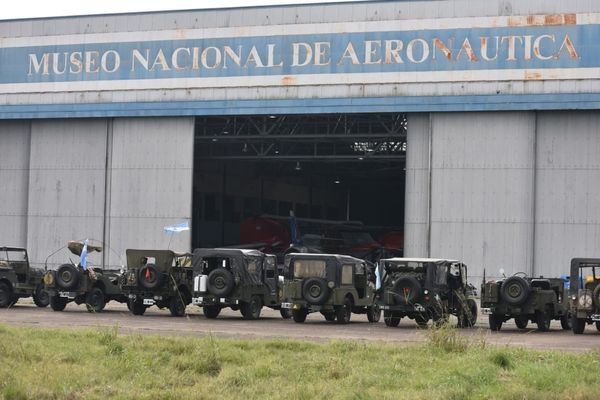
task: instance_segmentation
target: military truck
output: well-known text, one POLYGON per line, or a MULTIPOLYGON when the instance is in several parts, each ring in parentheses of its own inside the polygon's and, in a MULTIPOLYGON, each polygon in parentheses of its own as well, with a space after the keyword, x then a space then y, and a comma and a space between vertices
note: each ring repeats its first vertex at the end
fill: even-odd
POLYGON ((458 316, 458 327, 473 327, 477 320, 477 305, 474 299, 476 292, 474 287, 467 280, 467 266, 460 261, 452 260, 428 258, 391 258, 380 260, 378 267, 380 271, 381 285, 377 295, 380 306, 384 313, 384 321, 387 327, 397 327, 404 316, 414 320, 420 326, 426 326, 430 319, 437 324, 441 324, 447 321, 450 315, 458 316))
POLYGON ((0 247, 0 308, 6 308, 13 305, 21 298, 32 297, 35 304, 39 307, 46 307, 49 303, 48 293, 44 289, 42 280, 43 270, 31 267, 29 263, 28 254, 26 248, 12 247, 5 247, 0 247))
POLYGON ((275 255, 267 255, 257 250, 224 248, 220 249, 200 249, 193 250, 194 288, 192 303, 202 307, 204 315, 208 318, 216 318, 222 309, 228 307, 234 310, 240 310, 244 319, 254 320, 259 318, 263 306, 278 310, 285 319, 291 316, 288 309, 281 309, 279 277, 275 255))
POLYGON ((193 275, 191 254, 184 252, 176 252, 169 250, 148 250, 126 249, 127 271, 123 274, 120 284, 122 290, 128 301, 128 307, 133 315, 143 315, 148 307, 155 305, 161 309, 168 308, 172 316, 180 317, 185 315, 186 306, 191 303, 193 284, 193 275))
POLYGON ((570 309, 572 317, 572 329, 574 334, 581 334, 585 331, 586 324, 595 324, 597 330, 600 331, 600 258, 574 258, 571 260, 570 273, 570 286, 569 290, 570 300, 570 309))
POLYGON ((336 321, 340 324, 346 324, 350 322, 352 313, 367 314, 368 321, 374 323, 379 321, 381 313, 378 305, 375 301, 375 280, 374 267, 366 262, 350 256, 329 254, 291 253, 285 256, 284 265, 284 276, 282 308, 291 309, 293 320, 298 323, 304 322, 308 314, 314 312, 320 312, 327 321, 336 321))
POLYGON ((541 277, 537 278, 529 277, 523 273, 518 273, 512 276, 495 281, 482 282, 481 295, 481 308, 482 314, 488 315, 490 330, 499 332, 503 323, 513 318, 517 327, 521 329, 526 329, 530 321, 536 323, 539 331, 545 332, 550 329, 551 320, 560 320, 562 328, 566 330, 571 329, 568 298, 568 294, 565 289, 564 280, 557 278, 550 279, 541 277))
MULTIPOLYGON (((62 264, 55 270, 50 270, 45 273, 43 278, 45 289, 50 297, 50 306, 55 311, 63 311, 69 302, 74 302, 78 305, 85 304, 88 312, 101 312, 109 301, 126 302, 126 298, 118 286, 118 281, 121 274, 119 271, 84 265, 81 260, 77 263, 71 262, 62 264)), ((72 254, 81 257, 85 247, 87 254, 91 254, 102 251, 102 246, 87 244, 82 241, 69 241, 67 247, 72 254)))

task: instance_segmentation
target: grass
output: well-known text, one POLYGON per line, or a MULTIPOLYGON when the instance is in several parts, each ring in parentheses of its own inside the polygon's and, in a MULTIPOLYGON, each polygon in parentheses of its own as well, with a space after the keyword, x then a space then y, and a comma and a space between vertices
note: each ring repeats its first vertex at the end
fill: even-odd
POLYGON ((496 347, 486 345, 484 340, 463 338, 450 328, 442 326, 429 332, 426 344, 404 346, 395 344, 336 341, 324 343, 290 340, 246 340, 218 339, 211 335, 201 338, 130 335, 119 335, 117 328, 92 331, 73 331, 30 328, 16 328, 0 325, 0 398, 11 399, 267 399, 560 399, 597 399, 600 389, 597 373, 600 367, 600 351, 583 354, 530 351, 513 347, 496 347))

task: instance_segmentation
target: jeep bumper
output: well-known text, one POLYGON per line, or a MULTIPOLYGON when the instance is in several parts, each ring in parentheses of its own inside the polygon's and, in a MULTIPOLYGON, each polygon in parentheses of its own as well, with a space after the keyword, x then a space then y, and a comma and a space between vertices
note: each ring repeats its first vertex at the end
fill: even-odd
POLYGON ((233 305, 238 305, 240 300, 234 299, 223 298, 205 297, 193 297, 191 304, 199 306, 208 305, 215 305, 217 304, 226 306, 233 305))

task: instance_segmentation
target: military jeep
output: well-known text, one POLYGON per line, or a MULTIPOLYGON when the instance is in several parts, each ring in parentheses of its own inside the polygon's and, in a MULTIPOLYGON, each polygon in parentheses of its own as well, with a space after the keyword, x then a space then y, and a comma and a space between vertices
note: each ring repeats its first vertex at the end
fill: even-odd
POLYGON ((32 297, 35 304, 39 307, 46 307, 49 303, 49 298, 47 293, 44 289, 42 280, 43 270, 30 267, 27 250, 23 248, 13 247, 0 247, 0 308, 4 308, 12 306, 17 302, 19 298, 32 297))
POLYGON ((144 250, 126 249, 127 270, 123 275, 120 282, 121 289, 128 300, 128 307, 133 315, 143 315, 148 307, 155 305, 161 309, 168 308, 172 316, 184 316, 187 305, 191 304, 193 281, 193 273, 190 253, 180 253, 169 250, 144 250))
MULTIPOLYGON (((50 306, 55 311, 63 311, 69 302, 74 302, 78 305, 85 304, 88 312, 101 312, 109 301, 126 302, 126 298, 118 286, 118 281, 121 274, 120 271, 105 269, 90 266, 82 267, 81 260, 77 263, 64 263, 55 270, 48 271, 44 274, 43 281, 50 298, 50 306)), ((69 241, 67 247, 72 254, 81 257, 85 244, 81 241, 69 241)), ((102 246, 87 244, 87 253, 91 254, 102 251, 102 246)))
POLYGON ((583 334, 586 324, 591 324, 595 323, 596 329, 600 332, 600 259, 586 258, 575 258, 571 260, 570 275, 570 286, 569 290, 570 300, 570 309, 572 317, 572 329, 574 334, 583 334))
POLYGON ((489 321, 489 326, 492 331, 499 331, 503 323, 513 318, 517 327, 521 329, 526 329, 529 322, 535 322, 539 331, 545 332, 550 329, 551 320, 560 320, 562 328, 566 330, 571 329, 568 298, 563 279, 554 278, 550 279, 541 277, 537 278, 529 277, 523 273, 518 273, 507 278, 495 281, 482 282, 481 295, 481 306, 482 314, 488 315, 489 321))
POLYGON ((267 255, 257 250, 237 249, 195 249, 193 254, 194 288, 192 303, 202 307, 204 315, 208 318, 217 318, 222 308, 228 307, 234 310, 240 310, 244 319, 254 320, 259 318, 263 306, 278 310, 285 319, 291 316, 286 309, 281 309, 280 291, 276 259, 276 255, 267 255))
POLYGON ((340 324, 349 324, 352 313, 367 314, 368 321, 374 323, 379 321, 381 313, 379 307, 375 302, 375 278, 373 266, 362 260, 350 256, 325 254, 292 253, 285 256, 284 269, 283 301, 281 306, 292 310, 292 316, 295 322, 301 323, 305 321, 308 314, 312 312, 320 312, 327 321, 336 321, 340 324))
POLYGON ((390 258, 380 260, 379 265, 382 286, 378 291, 377 295, 380 306, 384 313, 384 321, 387 327, 397 327, 404 316, 414 320, 420 326, 426 326, 430 319, 437 324, 442 324, 448 320, 449 315, 457 315, 459 327, 473 327, 477 320, 477 305, 474 299, 475 289, 467 280, 467 266, 459 261, 453 260, 425 258, 390 258))

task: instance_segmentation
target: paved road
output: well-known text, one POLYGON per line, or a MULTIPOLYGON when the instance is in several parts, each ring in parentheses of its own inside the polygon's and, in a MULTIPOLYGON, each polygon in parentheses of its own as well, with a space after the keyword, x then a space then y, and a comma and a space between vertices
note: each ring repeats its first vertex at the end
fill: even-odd
MULTIPOLYGON (((201 336, 210 332, 221 337, 237 337, 242 338, 265 337, 276 338, 281 337, 307 340, 324 341, 336 339, 349 339, 406 343, 417 343, 426 340, 425 331, 417 328, 412 320, 402 320, 398 328, 387 328, 382 321, 376 324, 369 324, 365 315, 353 315, 351 323, 347 325, 339 325, 325 321, 320 314, 310 314, 304 324, 298 324, 290 320, 283 320, 277 311, 264 308, 260 320, 254 321, 242 320, 240 313, 225 309, 217 319, 211 320, 205 318, 200 307, 188 306, 188 316, 181 318, 171 317, 168 311, 152 307, 147 310, 144 316, 131 316, 125 305, 110 303, 101 314, 89 314, 84 307, 70 303, 63 312, 55 312, 48 308, 41 309, 36 307, 28 300, 22 300, 12 308, 0 310, 0 323, 17 326, 81 329, 117 326, 122 333, 136 333, 166 335, 182 335, 201 336)), ((519 346, 528 348, 579 351, 600 348, 600 335, 593 326, 588 326, 584 334, 575 336, 571 331, 562 331, 559 321, 553 321, 551 331, 546 333, 540 333, 534 329, 520 330, 511 322, 506 322, 500 332, 491 332, 487 327, 487 320, 481 316, 476 329, 462 329, 461 334, 469 336, 476 340, 484 339, 488 344, 519 346)))

